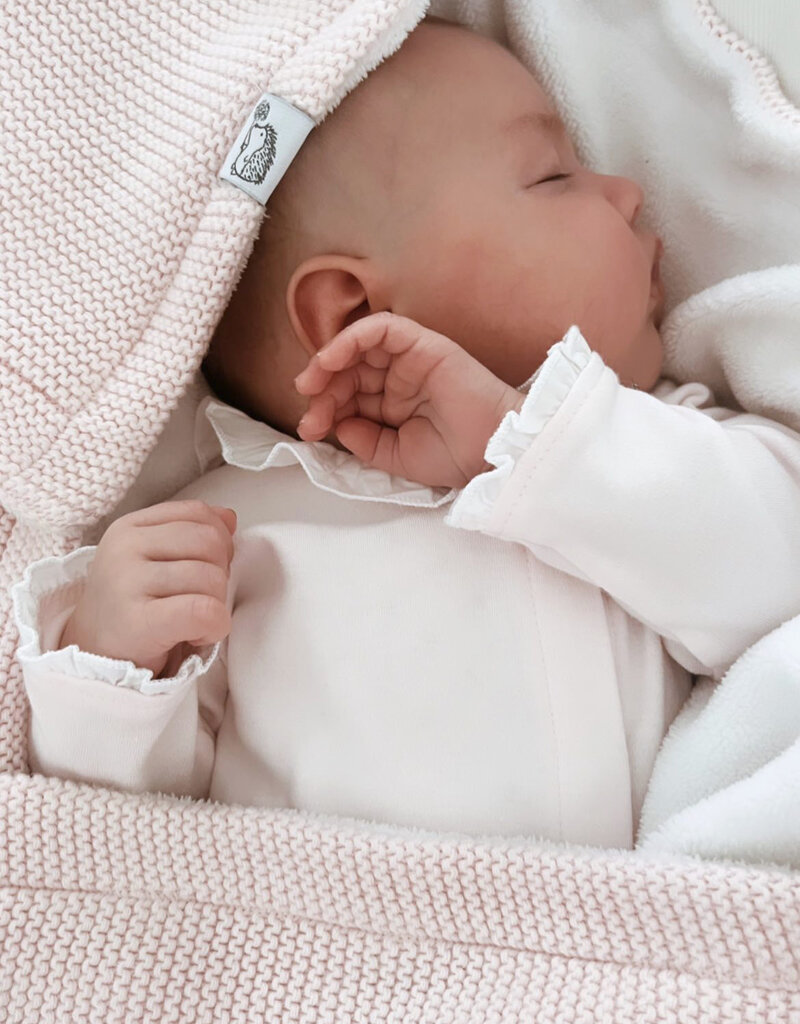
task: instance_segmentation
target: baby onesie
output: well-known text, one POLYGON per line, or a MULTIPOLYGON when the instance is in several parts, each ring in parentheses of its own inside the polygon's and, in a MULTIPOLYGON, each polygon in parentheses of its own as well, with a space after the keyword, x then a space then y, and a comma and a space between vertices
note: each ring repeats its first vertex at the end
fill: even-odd
POLYGON ((224 461, 178 495, 235 508, 239 518, 229 594, 233 628, 226 642, 192 654, 179 648, 161 680, 134 665, 69 648, 52 650, 79 594, 94 548, 34 564, 14 591, 25 681, 32 708, 31 755, 34 770, 136 790, 159 790, 234 803, 289 807, 470 834, 526 835, 610 847, 631 847, 642 799, 660 741, 688 692, 693 672, 718 678, 750 644, 800 608, 800 435, 761 417, 715 408, 705 386, 662 384, 654 395, 624 388, 574 327, 549 353, 519 413, 509 413, 489 443, 485 457, 493 467, 457 494, 393 478, 324 443, 303 443, 212 399, 198 413, 216 432, 224 461))

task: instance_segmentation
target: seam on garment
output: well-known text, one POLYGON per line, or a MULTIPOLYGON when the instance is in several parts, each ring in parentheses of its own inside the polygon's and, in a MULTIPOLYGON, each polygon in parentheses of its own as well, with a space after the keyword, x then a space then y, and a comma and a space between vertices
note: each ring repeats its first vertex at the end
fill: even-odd
POLYGON ((526 548, 526 579, 533 609, 534 624, 543 668, 551 729, 554 739, 557 793, 557 816, 559 837, 563 840, 563 818, 562 814, 563 792, 561 774, 561 759, 560 740, 556 724, 551 693, 551 681, 544 649, 536 597, 532 582, 532 562, 535 556, 526 548))
MULTIPOLYGON (((580 414, 585 407, 594 388, 588 390, 576 407, 560 426, 554 428, 554 432, 547 445, 541 449, 534 463, 534 468, 544 460, 552 449, 556 445, 567 428, 580 414)), ((534 482, 533 478, 534 474, 530 473, 527 481, 520 490, 517 496, 510 504, 502 520, 498 522, 497 529, 501 530, 507 526, 508 522, 518 505, 526 495, 534 482)), ((574 392, 574 388, 585 374, 591 364, 587 364, 576 379, 573 389, 555 415, 557 416, 562 411, 574 392)), ((598 383, 604 374, 600 373, 598 383)))
POLYGON ((800 111, 784 92, 774 64, 756 47, 728 25, 714 7, 708 0, 696 0, 695 5, 696 14, 703 27, 731 50, 741 55, 749 64, 758 87, 759 94, 765 105, 773 114, 784 119, 793 125, 800 126, 800 111))

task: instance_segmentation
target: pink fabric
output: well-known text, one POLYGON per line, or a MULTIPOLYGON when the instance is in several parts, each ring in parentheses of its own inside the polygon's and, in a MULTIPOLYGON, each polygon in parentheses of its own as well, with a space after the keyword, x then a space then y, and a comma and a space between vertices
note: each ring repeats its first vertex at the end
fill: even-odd
POLYGON ((386 1021, 790 1021, 800 1015, 800 882, 790 873, 697 863, 674 864, 527 844, 463 842, 440 836, 154 796, 135 797, 26 774, 26 713, 7 589, 34 558, 67 551, 124 494, 195 368, 253 242, 263 211, 215 176, 254 99, 267 87, 319 121, 366 72, 396 47, 422 14, 424 0, 130 0, 43 4, 6 0, 2 14, 3 192, 0 327, 0 766, 0 936, 0 1006, 9 1021, 353 1020, 386 1021))

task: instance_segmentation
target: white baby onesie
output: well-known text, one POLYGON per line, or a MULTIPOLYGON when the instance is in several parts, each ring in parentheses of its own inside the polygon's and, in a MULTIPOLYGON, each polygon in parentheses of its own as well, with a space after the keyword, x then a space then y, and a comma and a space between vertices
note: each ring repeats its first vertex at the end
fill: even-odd
POLYGON ((389 477, 324 443, 302 443, 213 400, 202 410, 219 437, 225 461, 181 493, 237 510, 238 524, 230 590, 233 625, 229 641, 171 665, 172 676, 154 681, 147 670, 70 648, 52 651, 79 592, 94 549, 34 564, 14 591, 25 681, 32 707, 31 756, 35 770, 137 790, 154 789, 243 804, 287 806, 441 830, 541 837, 611 847, 630 847, 656 749, 698 672, 718 678, 744 648, 800 609, 800 436, 763 418, 709 407, 710 393, 703 385, 662 386, 655 396, 623 387, 574 327, 550 352, 520 412, 507 415, 486 450, 494 470, 477 477, 457 496, 389 477))

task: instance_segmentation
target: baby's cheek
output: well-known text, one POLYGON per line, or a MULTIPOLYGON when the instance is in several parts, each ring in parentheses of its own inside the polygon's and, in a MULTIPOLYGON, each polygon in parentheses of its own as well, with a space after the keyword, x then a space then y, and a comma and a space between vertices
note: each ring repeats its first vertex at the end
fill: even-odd
POLYGON ((493 289, 489 276, 492 261, 486 242, 471 235, 459 234, 449 239, 431 232, 431 245, 421 248, 404 274, 405 285, 393 306, 393 312, 412 318, 434 330, 452 337, 463 332, 463 327, 494 305, 492 295, 493 289))
POLYGON ((617 258, 607 263, 607 282, 603 293, 599 297, 604 323, 604 332, 608 338, 616 337, 615 344, 623 351, 639 335, 646 320, 651 286, 650 271, 638 246, 635 252, 622 251, 617 258))
POLYGON ((485 305, 492 301, 492 269, 494 255, 490 240, 478 237, 471 231, 469 233, 459 232, 446 241, 442 237, 440 248, 442 255, 429 280, 433 303, 445 312, 457 304, 466 304, 473 307, 485 305))

